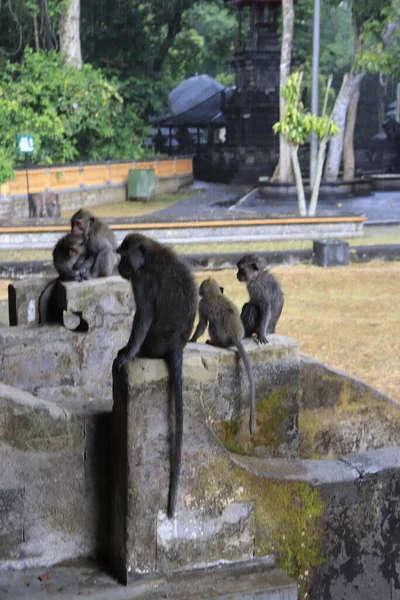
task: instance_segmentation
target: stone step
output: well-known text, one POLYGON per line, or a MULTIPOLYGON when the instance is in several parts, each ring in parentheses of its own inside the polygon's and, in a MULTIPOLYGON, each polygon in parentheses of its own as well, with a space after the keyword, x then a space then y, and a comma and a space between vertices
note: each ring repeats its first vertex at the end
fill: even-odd
POLYGON ((174 519, 168 519, 163 513, 162 518, 158 517, 157 530, 157 568, 162 572, 174 571, 178 568, 201 568, 217 562, 221 559, 238 562, 251 559, 254 554, 254 505, 250 503, 233 502, 221 510, 207 511, 200 509, 182 509, 174 519))
POLYGON ((227 564, 212 568, 153 576, 146 576, 125 586, 120 585, 111 577, 92 564, 79 564, 43 569, 32 569, 21 572, 0 572, 0 590, 4 595, 0 598, 18 600, 44 600, 51 597, 60 600, 75 598, 82 600, 159 600, 167 598, 171 600, 297 600, 297 586, 278 568, 261 559, 238 564, 227 564))

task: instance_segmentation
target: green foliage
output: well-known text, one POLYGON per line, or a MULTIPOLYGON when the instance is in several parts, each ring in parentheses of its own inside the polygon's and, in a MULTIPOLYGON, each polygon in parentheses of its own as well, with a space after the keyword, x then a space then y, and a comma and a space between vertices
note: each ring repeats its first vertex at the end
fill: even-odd
POLYGON ((301 89, 302 73, 297 71, 291 74, 282 89, 282 95, 286 102, 283 117, 281 121, 274 124, 273 131, 285 137, 289 144, 296 147, 304 144, 312 132, 316 133, 320 140, 327 136, 329 137, 339 134, 340 130, 334 121, 330 120, 326 115, 320 117, 313 115, 305 109, 301 99, 301 89))
POLYGON ((0 146, 0 185, 10 180, 15 179, 15 174, 13 168, 13 163, 12 158, 10 154, 6 148, 0 146))
MULTIPOLYGON (((334 2, 321 2, 320 49, 320 63, 321 87, 323 86, 329 73, 341 72, 349 68, 352 62, 354 50, 354 31, 351 5, 347 2, 334 2)), ((298 0, 295 6, 294 40, 295 56, 298 63, 304 74, 304 84, 307 89, 311 89, 309 82, 311 78, 312 56, 314 0, 298 0)))
POLYGON ((400 78, 400 32, 399 28, 400 16, 400 2, 395 0, 378 13, 374 12, 364 24, 361 38, 363 46, 362 50, 356 58, 355 68, 371 73, 377 73, 386 76, 392 76, 397 82, 400 78), (398 26, 394 28, 394 32, 389 38, 385 44, 384 37, 388 30, 394 24, 398 26))
POLYGON ((60 55, 55 53, 35 53, 27 47, 23 64, 8 62, 0 78, 0 144, 9 151, 14 162, 21 162, 23 158, 17 149, 17 134, 27 130, 35 136, 35 151, 31 157, 32 162, 43 164, 70 162, 76 160, 100 160, 106 157, 117 158, 140 156, 142 139, 145 132, 143 124, 131 107, 125 109, 115 81, 108 81, 104 76, 89 65, 84 65, 81 70, 63 64, 60 55))

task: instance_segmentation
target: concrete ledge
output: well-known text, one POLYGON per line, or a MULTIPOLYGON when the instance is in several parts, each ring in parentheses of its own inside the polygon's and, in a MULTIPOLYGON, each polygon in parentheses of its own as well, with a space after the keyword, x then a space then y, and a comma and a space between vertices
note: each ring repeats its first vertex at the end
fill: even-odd
MULTIPOLYGON (((52 265, 49 261, 11 261, 7 262, 0 262, 0 278, 9 279, 20 278, 32 275, 46 275, 54 272, 52 265)), ((368 262, 376 260, 391 261, 400 261, 400 245, 383 245, 379 246, 349 246, 349 262, 368 262)), ((243 253, 225 253, 221 254, 194 254, 182 255, 196 270, 214 270, 232 268, 236 268, 236 264, 243 253)), ((299 250, 273 251, 257 253, 265 258, 267 264, 272 265, 309 263, 312 258, 312 249, 299 250)))

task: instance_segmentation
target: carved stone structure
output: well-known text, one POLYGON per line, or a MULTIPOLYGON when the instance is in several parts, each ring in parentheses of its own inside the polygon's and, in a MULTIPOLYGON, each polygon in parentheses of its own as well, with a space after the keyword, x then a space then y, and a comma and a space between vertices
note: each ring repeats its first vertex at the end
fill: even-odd
MULTIPOLYGON (((92 282, 60 284, 59 301, 64 310, 64 324, 37 326, 35 309, 40 285, 15 284, 11 309, 17 325, 0 331, 1 361, 0 418, 0 569, 45 567, 70 558, 102 554, 122 581, 147 572, 152 587, 142 598, 190 597, 178 591, 180 583, 199 581, 191 570, 233 560, 248 576, 235 579, 237 571, 223 572, 229 583, 222 598, 296 598, 296 587, 275 568, 266 569, 251 589, 242 593, 258 566, 253 556, 294 558, 291 567, 311 600, 340 597, 356 600, 396 597, 399 587, 399 549, 395 542, 400 526, 400 408, 368 386, 316 363, 300 359, 296 342, 287 338, 270 335, 268 344, 260 347, 250 340, 245 342, 255 374, 257 406, 255 436, 248 434, 249 389, 245 371, 235 351, 188 343, 184 357, 184 423, 183 456, 176 515, 172 521, 165 517, 170 469, 170 415, 167 371, 162 360, 136 359, 112 379, 112 360, 128 336, 134 303, 127 283, 116 277, 92 282), (304 458, 298 458, 298 445, 304 458)), ((139 598, 141 579, 128 588, 139 598)), ((0 574, 0 588, 9 590, 6 574, 0 574)), ((213 582, 219 573, 214 571, 204 579, 213 582)), ((118 598, 115 588, 107 597, 118 598)))

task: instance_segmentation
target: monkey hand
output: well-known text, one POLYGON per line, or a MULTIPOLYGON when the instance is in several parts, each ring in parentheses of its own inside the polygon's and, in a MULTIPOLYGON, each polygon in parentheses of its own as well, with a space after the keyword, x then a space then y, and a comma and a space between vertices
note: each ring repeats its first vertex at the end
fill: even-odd
POLYGON ((260 344, 267 344, 268 342, 266 335, 262 334, 259 334, 257 337, 257 343, 260 344))
POLYGON ((122 369, 131 359, 129 351, 127 347, 123 347, 125 348, 120 349, 116 358, 114 361, 114 367, 119 373, 122 369))

